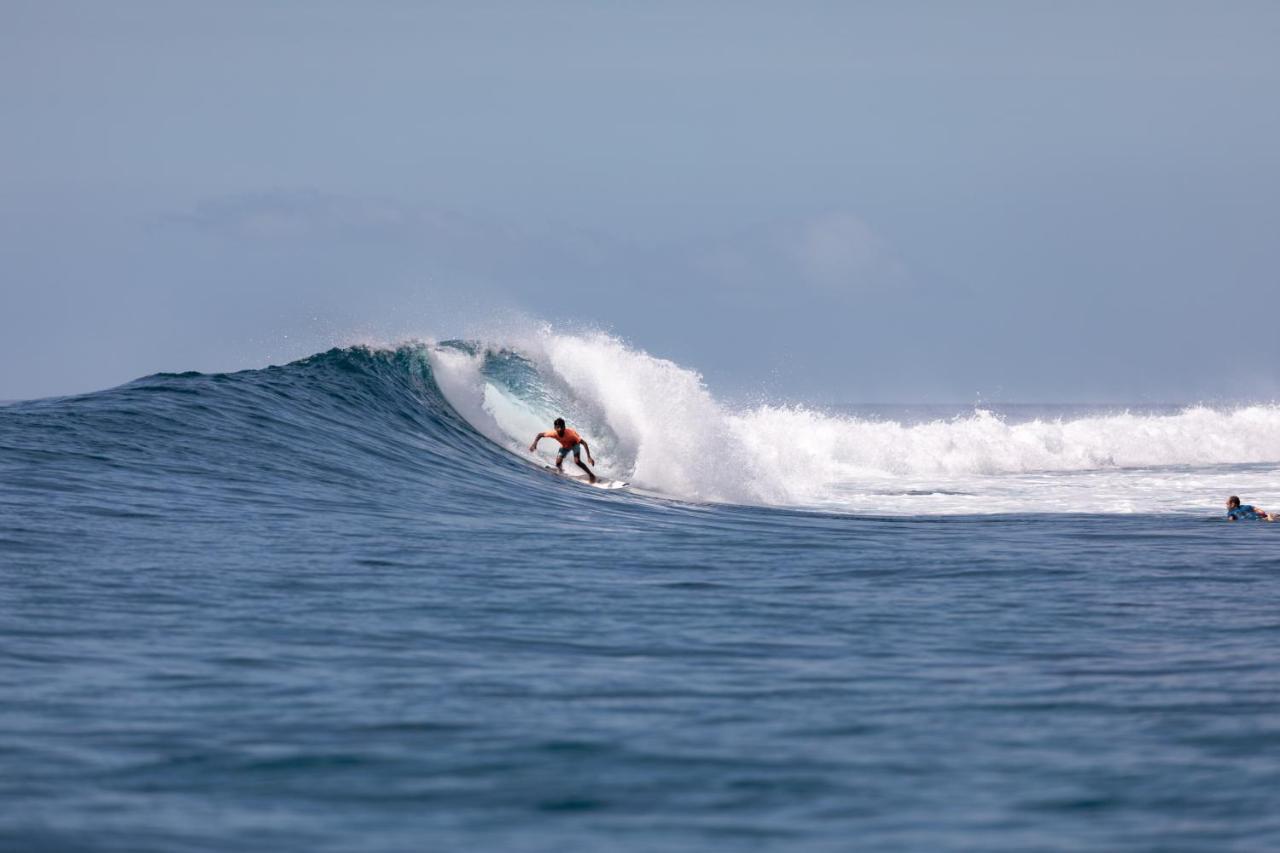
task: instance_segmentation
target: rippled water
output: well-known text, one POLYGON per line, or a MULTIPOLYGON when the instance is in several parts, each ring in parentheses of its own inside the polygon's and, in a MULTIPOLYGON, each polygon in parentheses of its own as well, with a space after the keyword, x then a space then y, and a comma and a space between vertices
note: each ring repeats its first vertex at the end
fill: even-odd
POLYGON ((883 517, 683 502, 631 491, 603 492, 554 478, 485 441, 445 401, 420 353, 330 352, 285 368, 224 376, 162 375, 97 395, 0 407, 0 848, 16 850, 736 850, 1277 849, 1280 844, 1280 524, 1224 524, 1200 514, 883 517))

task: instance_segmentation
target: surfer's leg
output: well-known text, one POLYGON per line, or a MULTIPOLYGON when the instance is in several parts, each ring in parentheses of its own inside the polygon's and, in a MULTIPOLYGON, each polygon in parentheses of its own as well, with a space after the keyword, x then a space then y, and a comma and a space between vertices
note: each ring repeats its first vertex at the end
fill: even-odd
POLYGON ((595 483, 597 478, 594 474, 581 460, 579 454, 575 452, 574 456, 575 462, 589 477, 591 483, 595 483))

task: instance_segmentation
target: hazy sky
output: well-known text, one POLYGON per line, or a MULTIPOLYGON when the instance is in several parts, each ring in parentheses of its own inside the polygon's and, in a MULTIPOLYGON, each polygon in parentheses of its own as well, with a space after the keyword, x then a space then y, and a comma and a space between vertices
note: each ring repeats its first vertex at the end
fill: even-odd
POLYGON ((523 317, 609 330, 649 351, 701 370, 717 391, 816 401, 1172 401, 1280 397, 1280 2, 781 3, 0 2, 0 399, 94 390, 152 372, 256 367, 353 340, 500 334, 523 317))

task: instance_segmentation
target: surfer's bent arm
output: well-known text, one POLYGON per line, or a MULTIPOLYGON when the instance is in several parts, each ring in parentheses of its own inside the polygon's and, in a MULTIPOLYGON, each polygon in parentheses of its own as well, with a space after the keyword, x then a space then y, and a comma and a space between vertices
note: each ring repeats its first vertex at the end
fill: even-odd
POLYGON ((529 448, 530 452, 536 451, 537 443, 543 438, 549 435, 545 432, 541 432, 536 435, 534 440, 531 444, 529 448))
POLYGON ((580 439, 580 442, 583 448, 586 452, 588 457, 588 461, 592 464, 594 464, 594 460, 591 453, 588 443, 585 439, 580 439))

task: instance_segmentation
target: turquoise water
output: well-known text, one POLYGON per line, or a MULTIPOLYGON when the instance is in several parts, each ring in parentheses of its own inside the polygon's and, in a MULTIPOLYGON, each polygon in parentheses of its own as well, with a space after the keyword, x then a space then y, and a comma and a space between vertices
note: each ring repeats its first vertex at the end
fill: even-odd
MULTIPOLYGON (((479 432, 441 390, 422 347, 393 350, 340 349, 283 367, 225 375, 160 374, 102 393, 0 407, 0 848, 8 850, 1016 850, 1262 850, 1280 846, 1280 525, 1219 523, 1216 491, 1203 513, 881 514, 690 500, 647 487, 607 493, 553 477, 479 432)), ((499 357, 513 399, 551 400, 534 364, 499 357)), ((1245 459, 1217 470, 1266 482, 1272 470, 1245 459)), ((601 446, 621 456, 626 437, 603 435, 601 446)))

